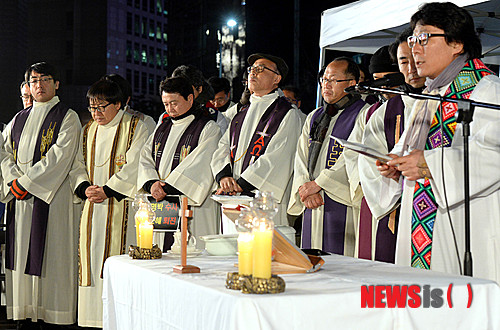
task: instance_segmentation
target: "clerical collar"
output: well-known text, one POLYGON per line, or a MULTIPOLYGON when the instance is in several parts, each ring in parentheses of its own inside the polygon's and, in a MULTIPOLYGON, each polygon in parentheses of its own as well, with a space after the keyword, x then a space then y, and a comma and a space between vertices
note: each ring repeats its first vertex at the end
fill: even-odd
POLYGON ((193 103, 192 107, 185 113, 176 117, 168 117, 175 121, 185 118, 191 115, 195 115, 195 116, 200 112, 200 108, 198 104, 193 103))
POLYGON ((231 100, 228 100, 224 105, 218 108, 217 107, 217 111, 221 112, 225 112, 228 108, 231 102, 231 100))
POLYGON ((327 114, 333 117, 340 110, 344 109, 348 107, 360 99, 362 97, 358 94, 355 95, 351 94, 347 94, 334 104, 329 104, 325 102, 324 103, 325 110, 327 114))

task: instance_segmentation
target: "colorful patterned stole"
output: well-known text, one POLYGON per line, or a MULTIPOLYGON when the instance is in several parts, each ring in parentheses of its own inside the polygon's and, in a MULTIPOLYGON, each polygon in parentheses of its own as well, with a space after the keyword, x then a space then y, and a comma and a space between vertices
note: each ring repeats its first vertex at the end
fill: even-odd
MULTIPOLYGON (((95 184, 94 180, 96 167, 102 167, 107 164, 108 168, 108 178, 119 172, 126 162, 126 153, 130 149, 139 119, 140 118, 127 112, 124 112, 113 138, 110 154, 107 162, 102 165, 95 165, 96 140, 99 125, 91 119, 84 128, 82 139, 83 155, 86 168, 91 184, 95 184)), ((125 253, 126 236, 128 221, 128 215, 129 205, 128 201, 123 201, 117 202, 113 197, 107 200, 108 206, 106 220, 98 219, 98 221, 106 221, 104 251, 101 269, 99 270, 102 278, 102 272, 105 260, 111 256, 125 253)), ((80 225, 79 254, 79 286, 91 286, 91 256, 92 224, 94 203, 91 203, 87 200, 84 205, 80 225)))
POLYGON ((250 107, 245 107, 241 109, 231 122, 230 126, 231 146, 231 150, 230 155, 231 165, 240 160, 244 156, 241 172, 256 161, 260 156, 264 154, 272 138, 277 131, 283 119, 292 108, 291 104, 285 98, 280 96, 268 107, 260 119, 250 142, 246 150, 239 159, 235 159, 235 151, 238 145, 242 125, 250 107))
MULTIPOLYGON (((412 246, 411 266, 417 268, 430 269, 432 245, 433 229, 438 207, 429 179, 425 177, 424 184, 416 181, 413 200, 411 248, 412 246)), ((432 120, 424 150, 430 150, 441 146, 446 147, 451 146, 455 131, 456 125, 456 121, 455 114, 458 108, 456 103, 448 102, 442 102, 442 113, 438 108, 432 120), (441 120, 443 123, 443 132, 441 129, 441 120)), ((460 99, 468 99, 475 87, 482 78, 493 73, 478 59, 474 59, 467 62, 445 93, 445 97, 460 99)))
MULTIPOLYGON (((30 275, 41 276, 48 218, 50 205, 46 203, 34 195, 30 237, 25 273, 30 275)), ((50 148, 57 140, 58 134, 64 118, 69 108, 59 102, 52 107, 46 116, 39 131, 32 162, 32 165, 43 159, 50 148)), ((15 231, 15 208, 16 200, 14 199, 8 203, 6 222, 7 227, 6 248, 6 268, 14 271, 15 231)), ((32 107, 30 107, 19 112, 14 121, 11 133, 11 138, 13 149, 14 158, 17 163, 17 154, 20 138, 32 107)))

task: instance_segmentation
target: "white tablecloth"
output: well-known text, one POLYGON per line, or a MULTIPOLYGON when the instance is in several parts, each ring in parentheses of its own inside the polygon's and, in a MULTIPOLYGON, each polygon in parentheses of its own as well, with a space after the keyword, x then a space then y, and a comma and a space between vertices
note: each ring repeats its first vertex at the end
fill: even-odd
POLYGON ((229 258, 204 256, 188 259, 188 263, 202 268, 200 274, 175 274, 171 268, 180 261, 165 255, 160 260, 132 260, 128 255, 110 257, 105 263, 103 296, 104 306, 104 329, 143 329, 147 330, 160 329, 301 329, 410 329, 414 328, 429 329, 500 329, 500 286, 494 282, 480 279, 451 275, 334 255, 324 257, 325 265, 318 273, 281 275, 286 282, 286 291, 280 294, 248 295, 225 288, 226 272, 238 270, 233 266, 237 258, 229 258), (443 306, 439 308, 428 307, 408 308, 361 308, 361 285, 409 285, 430 285, 430 289, 439 288, 443 290, 443 306), (446 297, 449 284, 453 284, 451 293, 453 307, 449 309, 446 297), (473 295, 471 307, 467 309, 468 296, 467 283, 471 284, 473 295))

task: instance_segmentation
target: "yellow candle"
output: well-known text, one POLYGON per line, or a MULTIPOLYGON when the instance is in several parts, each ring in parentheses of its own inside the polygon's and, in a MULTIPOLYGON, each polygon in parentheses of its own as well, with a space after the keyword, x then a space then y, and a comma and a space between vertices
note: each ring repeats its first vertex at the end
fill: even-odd
POLYGON ((253 235, 250 233, 240 233, 238 239, 238 269, 240 275, 252 275, 253 269, 253 235))
POLYGON ((141 223, 143 223, 149 219, 149 214, 148 210, 144 209, 139 209, 136 214, 135 216, 136 236, 136 240, 137 246, 140 246, 140 234, 139 227, 141 223))
POLYGON ((153 227, 153 226, 150 222, 146 221, 146 222, 140 224, 139 226, 139 230, 140 234, 139 233, 140 248, 144 248, 151 249, 152 247, 153 227))
POLYGON ((271 263, 272 247, 273 229, 258 228, 253 229, 253 276, 255 277, 269 279, 271 276, 271 263))

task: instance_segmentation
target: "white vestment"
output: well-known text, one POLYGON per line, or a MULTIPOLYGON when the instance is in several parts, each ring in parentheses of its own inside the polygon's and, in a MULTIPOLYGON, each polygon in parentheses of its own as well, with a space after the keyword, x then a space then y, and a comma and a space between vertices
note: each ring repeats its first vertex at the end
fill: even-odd
MULTIPOLYGON (((323 142, 313 174, 314 180, 322 189, 320 193, 323 198, 325 193, 328 197, 337 202, 346 205, 345 239, 344 242, 344 254, 350 256, 354 256, 355 243, 356 239, 355 236, 359 215, 359 208, 362 195, 359 188, 355 193, 351 194, 351 185, 347 169, 346 158, 344 157, 345 149, 333 166, 328 169, 325 166, 329 151, 330 135, 339 117, 344 110, 340 110, 330 121, 326 136, 323 142)), ((306 210, 305 206, 301 200, 299 192, 299 188, 305 183, 311 181, 308 170, 309 144, 311 121, 314 114, 319 108, 307 115, 306 121, 303 126, 296 153, 292 191, 288 208, 288 213, 292 215, 300 215, 306 210)), ((324 204, 316 209, 312 209, 311 218, 311 248, 323 249, 323 232, 324 204)), ((356 124, 360 121, 369 105, 365 105, 359 112, 356 119, 356 124)), ((351 136, 354 132, 354 127, 351 133, 351 136)))
MULTIPOLYGON (((382 177, 377 169, 374 159, 360 155, 358 159, 358 166, 359 180, 362 187, 363 194, 372 214, 372 223, 371 230, 372 236, 371 247, 373 261, 375 257, 375 249, 378 221, 399 205, 399 203, 389 210, 381 210, 379 202, 380 197, 379 194, 382 177)), ((368 146, 384 154, 388 154, 390 150, 388 151, 385 127, 384 121, 388 102, 384 102, 371 116, 367 123, 362 135, 361 141, 356 141, 368 146)), ((411 112, 416 99, 403 95, 402 99, 404 106, 404 120, 403 127, 407 127, 411 112)), ((355 245, 359 247, 359 242, 355 245)))
POLYGON ((43 159, 32 165, 34 150, 41 126, 50 109, 60 101, 56 95, 48 102, 40 103, 35 101, 26 122, 20 138, 17 153, 17 163, 14 159, 11 137, 12 121, 3 132, 7 156, 1 163, 2 173, 4 178, 3 189, 7 196, 4 202, 14 198, 6 184, 16 179, 31 194, 50 204, 41 277, 26 275, 25 271, 31 228, 33 198, 16 202, 15 213, 15 229, 14 270, 6 270, 7 296, 7 318, 17 320, 29 318, 33 320, 41 319, 48 323, 73 324, 76 320, 77 284, 78 273, 77 254, 78 224, 81 208, 73 203, 73 196, 68 177, 78 146, 81 125, 77 114, 70 109, 65 116, 56 141, 47 152, 43 159))
MULTIPOLYGON (((114 139, 122 119, 130 119, 131 115, 127 112, 120 110, 114 118, 106 125, 99 125, 94 121, 91 126, 96 129, 94 160, 93 184, 101 187, 105 185, 117 192, 128 197, 133 197, 136 192, 137 173, 140 153, 149 135, 148 127, 141 119, 137 123, 130 147, 125 154, 117 153, 115 158, 111 159, 111 155, 114 139), (121 170, 110 177, 110 164, 115 167, 115 162, 125 162, 121 170)), ((104 257, 104 249, 106 242, 106 220, 109 214, 110 198, 101 203, 93 203, 91 218, 90 235, 87 239, 90 255, 90 286, 79 286, 78 297, 78 326, 102 327, 102 286, 103 282, 101 275, 104 257)), ((88 165, 84 162, 82 138, 80 141, 80 148, 70 175, 72 183, 72 187, 76 188, 83 182, 90 181, 87 171, 88 165)), ((121 236, 112 238, 118 245, 125 235, 135 236, 135 226, 133 222, 127 225, 128 231, 116 231, 121 236)), ((115 205, 113 209, 113 217, 117 217, 119 223, 124 216, 123 205, 115 205)), ((122 204, 129 203, 124 200, 118 201, 113 198, 113 204, 122 204)), ((92 148, 93 141, 87 141, 86 148, 92 148)), ((130 213, 134 213, 130 204, 128 208, 130 213)), ((87 217, 82 216, 81 221, 87 221, 87 217)), ((80 246, 80 254, 88 251, 81 251, 84 247, 80 246)), ((86 233, 80 233, 80 239, 86 233)), ((86 205, 91 203, 85 200, 86 205)), ((87 156, 87 162, 91 161, 87 156)), ((129 140, 125 136, 125 141, 129 140)))
POLYGON ((145 114, 138 111, 133 110, 128 104, 124 108, 125 111, 132 115, 136 115, 146 126, 148 130, 148 133, 151 134, 153 133, 155 129, 157 124, 155 120, 150 116, 145 114))
MULTIPOLYGON (((293 161, 302 125, 301 112, 294 106, 290 105, 291 110, 285 115, 276 132, 271 139, 264 154, 242 171, 243 162, 250 143, 261 118, 270 105, 279 97, 284 94, 279 89, 274 92, 260 97, 253 94, 250 99, 250 106, 243 122, 240 133, 238 144, 235 149, 235 161, 232 168, 232 175, 235 180, 242 178, 251 184, 258 190, 272 192, 278 203, 278 212, 274 219, 275 225, 288 225, 286 212, 291 188, 293 168, 293 161)), ((230 162, 231 142, 230 129, 228 129, 219 141, 218 149, 213 156, 211 165, 214 176, 221 172, 230 162)))
MULTIPOLYGON (((471 126, 471 135, 469 140, 471 217, 471 248, 473 260, 473 277, 492 279, 500 283, 500 174, 497 167, 500 162, 500 112, 483 108, 476 108, 471 126)), ((459 257, 463 268, 464 246, 464 194, 463 147, 462 124, 457 124, 451 148, 438 148, 424 151, 424 156, 432 176, 430 181, 438 206, 437 214, 433 229, 431 270, 460 274, 459 257), (445 194, 445 186, 451 220, 456 236, 458 257, 456 252, 452 230, 446 209, 445 194), (444 178, 442 172, 442 160, 443 164, 444 178)), ((391 179, 383 178, 379 193, 381 197, 380 202, 381 209, 391 210, 403 193, 396 252, 396 263, 410 266, 411 256, 411 222, 413 197, 415 182, 401 177, 398 183, 391 179)), ((500 79, 492 74, 481 79, 470 96, 471 100, 500 104, 500 79)), ((418 130, 412 130, 415 117, 422 109, 422 101, 417 101, 411 114, 410 125, 403 134, 399 142, 391 152, 395 154, 407 154, 412 151, 407 147, 410 140, 418 130)), ((438 105, 438 101, 430 101, 428 108, 434 115, 438 105)), ((440 96, 444 94, 449 85, 439 89, 440 96)))
MULTIPOLYGON (((210 166, 210 161, 221 135, 219 126, 212 120, 207 123, 200 134, 198 146, 186 156, 172 172, 171 167, 173 158, 180 139, 182 135, 194 118, 193 114, 178 120, 172 119, 172 126, 165 145, 159 166, 159 172, 155 168, 155 162, 152 156, 153 141, 155 133, 150 136, 141 152, 138 175, 138 188, 143 187, 145 183, 151 180, 161 180, 174 187, 188 197, 188 204, 192 206, 193 216, 191 223, 192 234, 196 237, 203 235, 217 234, 219 226, 219 213, 217 204, 209 197, 214 188, 214 181, 210 166)), ((199 248, 203 247, 203 242, 198 239, 196 244, 199 248)))

